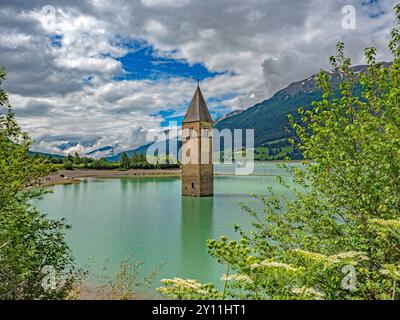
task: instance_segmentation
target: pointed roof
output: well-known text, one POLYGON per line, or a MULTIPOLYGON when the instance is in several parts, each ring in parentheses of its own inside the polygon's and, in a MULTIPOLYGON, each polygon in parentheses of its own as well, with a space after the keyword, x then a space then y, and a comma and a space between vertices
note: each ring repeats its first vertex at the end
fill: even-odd
POLYGON ((213 123, 213 121, 208 110, 207 106, 202 93, 199 85, 198 85, 189 107, 184 118, 183 123, 193 122, 197 122, 199 121, 204 122, 208 122, 213 123))

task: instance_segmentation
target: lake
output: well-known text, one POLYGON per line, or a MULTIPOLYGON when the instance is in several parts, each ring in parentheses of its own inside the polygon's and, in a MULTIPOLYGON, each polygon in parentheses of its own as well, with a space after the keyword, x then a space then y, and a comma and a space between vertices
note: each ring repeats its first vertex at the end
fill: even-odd
MULTIPOLYGON (((181 197, 181 182, 179 177, 144 177, 109 179, 87 179, 78 184, 66 185, 58 185, 51 188, 53 192, 48 194, 41 200, 35 202, 37 207, 52 218, 66 218, 72 229, 67 231, 67 239, 72 249, 78 265, 82 267, 92 261, 92 271, 95 275, 100 272, 107 258, 109 262, 108 273, 115 273, 118 269, 121 261, 134 253, 133 260, 143 262, 142 270, 145 274, 155 270, 161 263, 163 265, 156 278, 153 288, 160 286, 159 279, 176 277, 196 279, 203 282, 218 282, 225 269, 207 254, 206 239, 218 239, 222 234, 232 238, 238 238, 233 229, 234 223, 249 229, 251 220, 241 208, 239 203, 244 202, 258 208, 259 204, 250 194, 266 195, 268 186, 274 187, 277 192, 287 193, 277 182, 277 176, 286 174, 272 163, 257 163, 255 175, 249 176, 215 175, 215 195, 211 198, 197 198, 181 197)), ((216 166, 216 174, 228 174, 234 171, 234 165, 216 166)))

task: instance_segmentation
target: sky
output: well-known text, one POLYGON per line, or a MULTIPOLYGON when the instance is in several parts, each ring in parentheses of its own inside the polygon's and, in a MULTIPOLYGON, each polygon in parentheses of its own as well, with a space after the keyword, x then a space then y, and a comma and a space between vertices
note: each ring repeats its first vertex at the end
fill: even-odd
POLYGON ((79 153, 83 154, 105 147, 112 147, 115 153, 136 148, 146 142, 146 133, 167 127, 170 121, 181 121, 199 80, 213 119, 235 110, 247 108, 270 97, 293 82, 307 78, 324 68, 329 68, 328 57, 334 53, 337 41, 345 41, 347 55, 351 57, 354 64, 364 64, 363 51, 365 47, 376 46, 381 60, 390 61, 387 45, 394 22, 393 8, 398 0, 146 0, 7 0, 0 0, 0 66, 7 68, 8 76, 4 84, 19 122, 34 140, 32 150, 60 154, 79 153), (344 28, 342 7, 350 5, 355 8, 355 29, 344 28))

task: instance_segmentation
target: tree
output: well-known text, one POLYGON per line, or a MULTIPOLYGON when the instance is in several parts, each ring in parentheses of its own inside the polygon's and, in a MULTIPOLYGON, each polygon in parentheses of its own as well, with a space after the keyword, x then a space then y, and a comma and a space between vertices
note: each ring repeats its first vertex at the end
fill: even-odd
POLYGON ((89 167, 89 163, 90 163, 88 158, 84 157, 86 158, 83 158, 83 165, 85 166, 82 166, 86 169, 90 168, 89 167))
POLYGON ((131 159, 132 164, 145 163, 147 163, 146 156, 145 154, 137 153, 133 154, 133 155, 131 159))
POLYGON ((67 160, 65 161, 64 162, 64 169, 67 170, 73 170, 73 162, 68 160, 67 160))
MULTIPOLYGON (((5 112, 0 114, 0 299, 44 299, 65 298, 77 279, 78 274, 74 270, 73 258, 64 238, 65 230, 70 227, 62 220, 51 220, 37 210, 31 203, 33 199, 40 198, 45 192, 40 189, 41 179, 52 171, 52 166, 40 157, 29 157, 30 140, 27 134, 21 130, 15 119, 5 91, 0 87, 0 108, 4 108, 5 112), (54 274, 56 278, 54 283, 49 283, 45 279, 51 279, 54 274), (53 287, 55 283, 58 287, 53 287)), ((5 70, 0 68, 0 85, 5 78, 5 70)))
POLYGON ((264 209, 261 213, 246 204, 242 206, 255 219, 253 232, 248 232, 237 226, 241 238, 239 242, 222 237, 220 241, 210 240, 208 244, 209 252, 221 263, 227 264, 227 273, 224 277, 225 284, 223 292, 216 292, 214 285, 186 284, 178 279, 166 280, 161 292, 173 298, 204 298, 299 299, 400 299, 400 146, 400 4, 395 9, 398 27, 393 30, 389 47, 393 55, 393 61, 390 67, 376 61, 376 51, 373 47, 365 50, 368 69, 365 74, 354 74, 350 59, 345 57, 343 43, 338 44, 338 54, 330 59, 333 69, 341 73, 340 96, 335 98, 331 87, 329 73, 321 71, 318 81, 324 92, 324 100, 313 104, 312 110, 300 109, 301 123, 297 123, 290 117, 291 123, 298 136, 292 142, 309 161, 303 169, 285 168, 292 174, 295 187, 291 187, 283 178, 280 182, 291 189, 295 196, 295 200, 284 200, 276 195, 259 198, 264 209))
POLYGON ((121 167, 124 169, 129 169, 130 167, 130 160, 126 152, 123 152, 121 155, 121 167))
POLYGON ((81 159, 78 153, 79 152, 75 152, 75 154, 73 158, 73 164, 78 165, 82 164, 83 161, 82 158, 81 159))

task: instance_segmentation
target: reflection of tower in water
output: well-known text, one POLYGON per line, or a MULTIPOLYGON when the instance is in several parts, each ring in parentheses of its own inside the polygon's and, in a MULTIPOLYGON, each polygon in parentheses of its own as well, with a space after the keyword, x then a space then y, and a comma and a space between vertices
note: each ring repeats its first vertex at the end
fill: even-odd
POLYGON ((214 201, 212 197, 204 198, 182 197, 182 217, 181 226, 182 256, 181 273, 180 277, 184 277, 193 278, 202 281, 211 281, 210 276, 213 272, 213 266, 215 263, 208 253, 206 242, 213 237, 213 211, 214 201))

